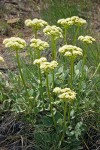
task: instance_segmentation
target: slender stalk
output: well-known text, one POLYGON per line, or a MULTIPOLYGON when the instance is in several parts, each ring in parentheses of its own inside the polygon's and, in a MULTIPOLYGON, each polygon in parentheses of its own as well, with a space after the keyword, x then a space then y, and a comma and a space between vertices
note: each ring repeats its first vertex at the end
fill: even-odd
POLYGON ((86 49, 84 49, 83 54, 83 55, 82 68, 82 69, 81 82, 83 81, 85 75, 84 71, 84 67, 86 62, 86 57, 87 57, 86 53, 86 49))
POLYGON ((34 30, 34 36, 36 40, 37 38, 37 29, 34 30))
POLYGON ((63 131, 59 145, 60 147, 64 139, 66 130, 66 118, 67 106, 67 101, 65 100, 64 108, 64 112, 63 125, 63 131))
POLYGON ((81 90, 82 81, 83 81, 85 76, 84 69, 84 68, 86 61, 87 54, 86 53, 86 48, 84 48, 83 55, 82 66, 82 70, 79 84, 79 94, 81 90))
MULTIPOLYGON (((19 71, 22 81, 23 84, 28 98, 30 97, 29 92, 28 94, 27 88, 23 74, 21 69, 20 60, 18 52, 18 50, 16 50, 16 55, 18 66, 19 71)), ((29 99, 30 106, 32 107, 32 105, 33 105, 31 100, 29 99)))
POLYGON ((43 111, 45 108, 44 103, 45 105, 43 94, 43 87, 42 80, 42 76, 41 71, 39 66, 39 73, 40 85, 40 91, 41 97, 43 101, 43 111))
POLYGON ((70 74, 70 88, 74 87, 73 86, 73 82, 74 70, 74 58, 72 56, 71 61, 70 74))
POLYGON ((69 102, 68 109, 68 122, 70 125, 70 115, 71 107, 69 102))
POLYGON ((53 82, 53 89, 55 87, 54 83, 55 79, 54 69, 52 74, 53 82))
POLYGON ((64 32, 64 44, 67 44, 67 27, 65 25, 64 32))
MULTIPOLYGON (((56 54, 57 56, 56 51, 56 40, 54 40, 53 36, 51 39, 52 52, 52 60, 56 60, 56 54)), ((53 89, 54 87, 54 80, 55 76, 54 73, 54 69, 52 74, 53 82, 53 89)))
POLYGON ((55 129, 56 129, 56 123, 53 111, 52 102, 50 91, 49 87, 48 74, 46 74, 46 81, 47 89, 48 97, 50 101, 50 109, 52 116, 53 121, 55 129))
POLYGON ((34 60, 34 55, 32 49, 30 47, 29 50, 31 61, 32 65, 34 60))
MULTIPOLYGON (((42 77, 41 71, 39 66, 39 72, 38 70, 40 82, 40 91, 41 97, 43 101, 43 111, 44 109, 44 103, 43 90, 42 77)), ((37 55, 38 59, 39 59, 41 55, 39 50, 37 48, 36 52, 37 50, 37 55)))
POLYGON ((52 60, 56 60, 56 54, 57 56, 56 51, 56 41, 52 36, 51 40, 52 52, 52 60))
MULTIPOLYGON (((34 29, 33 27, 34 37, 36 40, 37 38, 37 28, 34 29)), ((36 50, 34 50, 34 56, 33 57, 34 59, 35 60, 37 56, 36 50)), ((33 55, 33 52, 32 54, 33 55)))
POLYGON ((37 49, 36 49, 38 60, 41 56, 40 51, 37 49))
POLYGON ((76 30, 76 33, 75 34, 73 43, 75 44, 77 39, 77 36, 79 32, 79 25, 76 30))

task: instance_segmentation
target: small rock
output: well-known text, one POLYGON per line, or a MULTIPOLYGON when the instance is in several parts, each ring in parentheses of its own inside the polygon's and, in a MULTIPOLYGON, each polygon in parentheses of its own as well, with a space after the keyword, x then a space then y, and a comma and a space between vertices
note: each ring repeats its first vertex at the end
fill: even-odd
POLYGON ((8 24, 12 24, 16 23, 20 21, 20 18, 11 18, 13 19, 8 19, 7 22, 8 24))

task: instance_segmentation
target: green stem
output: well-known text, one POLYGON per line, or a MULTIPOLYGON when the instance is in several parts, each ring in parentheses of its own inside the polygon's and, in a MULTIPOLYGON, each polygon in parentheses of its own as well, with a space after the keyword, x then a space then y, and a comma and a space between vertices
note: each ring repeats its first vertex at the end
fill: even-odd
POLYGON ((48 74, 46 74, 46 81, 47 89, 48 97, 50 101, 50 109, 52 116, 53 121, 55 129, 56 129, 56 123, 53 111, 52 102, 50 91, 49 87, 48 74))
POLYGON ((71 107, 69 102, 68 109, 68 122, 70 125, 70 115, 71 107))
POLYGON ((40 91, 41 97, 43 101, 43 111, 45 108, 45 103, 43 93, 43 87, 42 80, 42 76, 41 71, 39 66, 39 72, 40 84, 40 91))
POLYGON ((34 57, 33 52, 31 48, 29 48, 30 58, 31 58, 31 62, 33 65, 34 57))
POLYGON ((40 59, 41 55, 39 50, 37 48, 36 50, 38 59, 40 59))
POLYGON ((52 52, 52 60, 56 60, 56 54, 57 56, 56 51, 56 41, 53 36, 51 39, 52 52))
POLYGON ((65 25, 64 32, 64 44, 67 44, 67 29, 65 25))
POLYGON ((34 36, 36 40, 37 38, 37 29, 34 30, 34 36))
POLYGON ((73 43, 75 44, 77 39, 77 37, 79 30, 79 25, 76 30, 76 33, 75 34, 73 43))
POLYGON ((83 55, 82 68, 82 73, 81 82, 84 78, 85 74, 84 73, 84 69, 86 62, 86 57, 87 57, 86 53, 86 49, 84 49, 83 54, 83 55))
POLYGON ((73 86, 73 82, 74 70, 74 58, 72 56, 71 61, 70 74, 70 88, 74 87, 73 86))
MULTIPOLYGON (((39 74, 40 84, 40 91, 41 97, 43 101, 43 111, 44 109, 44 104, 46 103, 44 103, 43 90, 42 77, 41 71, 39 66, 39 72, 38 70, 39 74)), ((37 50, 37 54, 38 60, 41 56, 40 51, 37 49, 36 52, 37 50)))
MULTIPOLYGON (((57 56, 56 51, 56 40, 54 40, 53 36, 51 40, 52 52, 52 60, 56 60, 56 54, 57 56)), ((54 87, 54 77, 55 79, 54 71, 52 72, 53 84, 53 89, 54 87)))
POLYGON ((63 131, 59 145, 60 147, 64 139, 66 130, 66 118, 67 106, 67 101, 65 99, 64 112, 63 125, 63 131))
MULTIPOLYGON (((21 69, 20 60, 18 52, 18 50, 16 50, 16 56, 18 65, 19 71, 22 81, 23 84, 28 98, 30 97, 29 92, 28 94, 27 88, 23 74, 21 69)), ((30 106, 32 107, 32 105, 33 105, 31 100, 29 99, 30 106)))
POLYGON ((82 68, 82 70, 79 84, 79 94, 81 90, 82 81, 84 80, 85 74, 84 69, 86 61, 87 54, 86 53, 86 48, 84 48, 83 53, 82 68))
POLYGON ((55 86, 54 84, 55 78, 54 69, 52 74, 53 82, 53 90, 55 86))

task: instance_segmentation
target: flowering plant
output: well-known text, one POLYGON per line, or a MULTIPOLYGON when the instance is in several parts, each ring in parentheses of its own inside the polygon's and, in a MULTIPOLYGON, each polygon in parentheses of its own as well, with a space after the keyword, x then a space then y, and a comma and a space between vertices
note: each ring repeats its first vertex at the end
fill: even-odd
MULTIPOLYGON (((48 23, 43 20, 35 18, 34 20, 29 19, 25 21, 25 25, 32 28, 34 33, 34 38, 31 39, 29 43, 22 39, 18 37, 13 37, 4 39, 3 43, 6 48, 13 50, 16 54, 16 58, 19 71, 14 72, 13 78, 12 79, 13 81, 9 87, 11 92, 10 94, 12 102, 10 107, 12 111, 19 113, 23 113, 27 119, 27 120, 31 122, 36 132, 34 135, 34 138, 38 130, 39 130, 38 134, 44 133, 44 130, 47 129, 47 133, 54 134, 54 137, 57 137, 56 142, 57 144, 54 148, 54 144, 51 149, 61 149, 71 138, 78 139, 81 134, 81 129, 84 119, 81 114, 85 109, 88 111, 86 104, 91 105, 88 99, 88 95, 90 94, 90 91, 87 92, 87 86, 95 87, 90 85, 91 79, 90 77, 91 73, 88 74, 89 70, 86 64, 88 57, 86 47, 92 44, 96 40, 90 36, 79 36, 79 38, 77 34, 80 27, 86 24, 86 20, 83 19, 77 16, 72 17, 63 19, 59 19, 57 23, 60 24, 61 28, 54 25, 50 26, 48 23), (70 44, 67 44, 66 33, 69 27, 74 27, 75 32, 74 41, 69 40, 70 44), (44 35, 48 36, 49 42, 44 41, 38 37, 37 32, 44 27, 43 31, 44 35), (26 53, 30 51, 30 55, 24 59, 21 59, 20 50, 25 50, 27 49, 26 53), (76 41, 78 37, 78 40, 82 41, 84 45, 82 45, 76 41), (45 51, 48 47, 48 53, 46 56, 45 51), (17 84, 12 85, 14 81, 17 84), (33 56, 35 58, 30 61, 33 56), (88 86, 86 83, 88 80, 88 86), (56 43, 59 41, 61 43, 56 43), (78 120, 78 116, 80 116, 78 120), (41 52, 44 51, 44 53, 41 52)), ((2 74, 0 71, 0 79, 1 81, 0 86, 0 90, 2 90, 2 82, 1 78, 2 74)), ((97 72, 99 68, 100 63, 97 68, 92 77, 94 77, 97 72)), ((0 56, 0 63, 4 61, 3 57, 0 56)), ((4 99, 5 97, 5 91, 4 93, 4 99)), ((93 101, 93 106, 95 105, 93 101)), ((51 146, 51 142, 49 145, 51 146)))

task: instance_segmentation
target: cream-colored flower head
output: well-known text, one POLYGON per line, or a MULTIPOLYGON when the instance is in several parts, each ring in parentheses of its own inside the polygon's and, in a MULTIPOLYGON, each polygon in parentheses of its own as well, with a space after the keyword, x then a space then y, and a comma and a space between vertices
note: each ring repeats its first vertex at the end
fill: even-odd
POLYGON ((4 44, 6 48, 10 48, 14 50, 18 50, 23 49, 25 48, 26 44, 25 40, 18 37, 12 37, 10 38, 4 39, 3 44, 4 44))
POLYGON ((62 89, 58 87, 57 87, 55 88, 54 88, 53 92, 57 94, 60 99, 66 100, 71 101, 69 100, 74 100, 76 97, 76 93, 69 88, 66 88, 62 89))
POLYGON ((64 27, 68 28, 68 27, 73 25, 74 23, 73 19, 72 21, 71 18, 67 18, 65 19, 59 19, 57 23, 62 25, 64 27))
POLYGON ((59 38, 63 38, 62 31, 62 29, 54 25, 52 26, 50 26, 49 25, 45 27, 43 31, 45 35, 47 35, 55 39, 55 40, 59 38))
POLYGON ((86 24, 87 23, 85 19, 84 21, 84 19, 77 16, 73 16, 72 18, 71 16, 71 20, 74 22, 75 25, 81 26, 86 24))
POLYGON ((40 51, 44 50, 49 47, 49 44, 46 42, 39 39, 37 39, 33 38, 32 40, 31 38, 31 44, 30 45, 31 47, 36 49, 40 51))
POLYGON ((58 97, 61 99, 71 101, 69 100, 74 100, 76 97, 76 93, 73 91, 68 91, 70 92, 66 92, 59 95, 58 97))
POLYGON ((0 55, 0 62, 4 62, 3 56, 2 58, 0 55))
POLYGON ((79 40, 83 42, 88 44, 92 44, 92 42, 97 41, 95 39, 90 36, 79 36, 78 39, 79 40))
POLYGON ((69 92, 70 90, 70 88, 63 88, 65 89, 61 89, 61 93, 69 92))
POLYGON ((65 56, 70 57, 68 58, 72 57, 76 58, 78 56, 82 56, 83 54, 83 50, 80 48, 76 46, 70 45, 65 45, 59 48, 59 52, 65 56))
POLYGON ((34 28, 36 30, 38 30, 45 26, 49 25, 48 24, 47 22, 41 19, 34 18, 33 20, 29 19, 25 20, 25 24, 26 26, 34 28))
POLYGON ((34 64, 38 64, 39 65, 44 62, 47 62, 47 59, 44 57, 39 58, 41 59, 36 59, 34 60, 34 64))
POLYGON ((40 64, 40 68, 42 73, 46 73, 47 72, 48 73, 56 68, 58 64, 57 61, 52 61, 50 62, 43 62, 40 64))
POLYGON ((57 87, 55 87, 53 91, 53 92, 57 94, 61 93, 61 88, 57 87))

